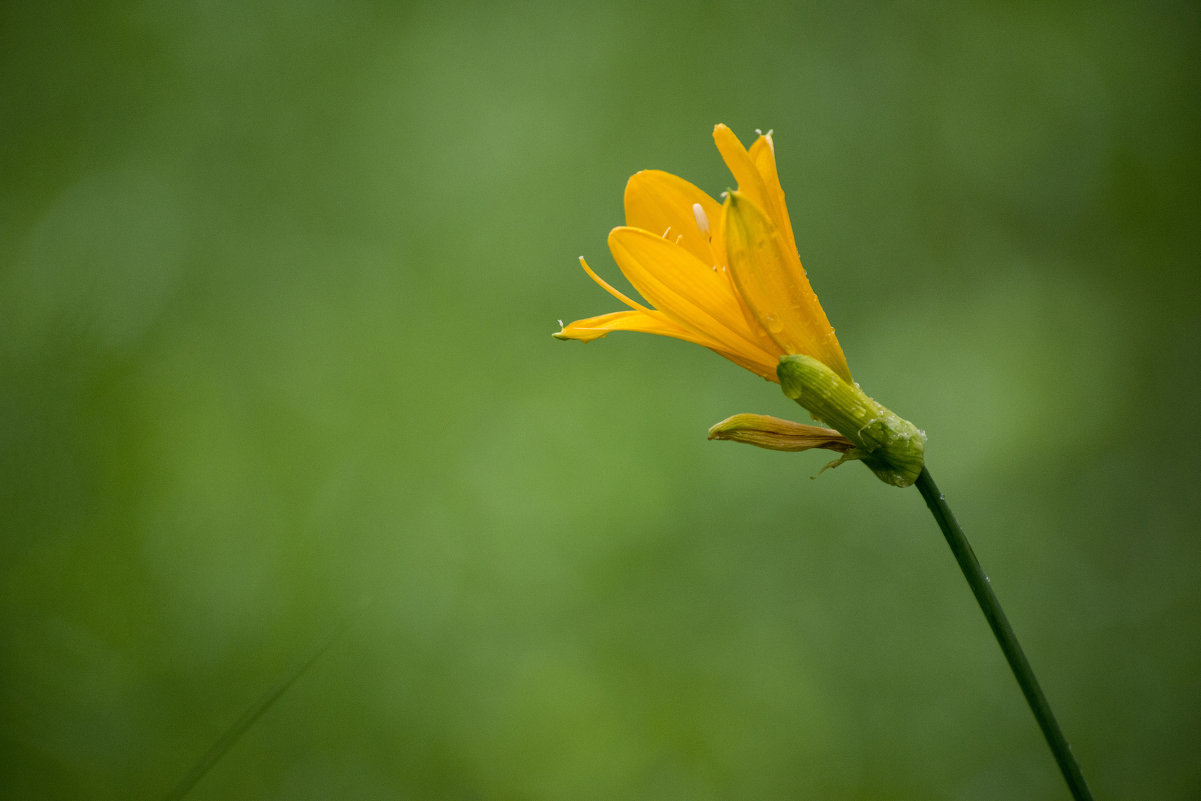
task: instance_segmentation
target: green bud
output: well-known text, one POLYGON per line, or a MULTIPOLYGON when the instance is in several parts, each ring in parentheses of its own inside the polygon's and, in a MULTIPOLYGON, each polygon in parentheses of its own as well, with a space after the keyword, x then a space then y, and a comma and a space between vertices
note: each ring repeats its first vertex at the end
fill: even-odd
POLYGON ((784 393, 810 412, 817 420, 835 429, 855 445, 839 462, 852 459, 862 460, 883 482, 900 487, 908 487, 915 482, 923 466, 925 435, 912 424, 882 406, 862 392, 857 385, 848 383, 820 361, 804 355, 787 355, 780 358, 777 373, 784 393))

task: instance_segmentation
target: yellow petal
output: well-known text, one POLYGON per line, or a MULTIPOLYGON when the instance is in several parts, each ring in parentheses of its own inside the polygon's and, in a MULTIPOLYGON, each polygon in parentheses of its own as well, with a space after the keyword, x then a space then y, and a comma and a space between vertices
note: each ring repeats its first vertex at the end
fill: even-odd
POLYGON ((703 346, 770 381, 778 383, 776 358, 763 354, 758 358, 750 358, 746 355, 729 351, 719 343, 696 332, 684 328, 655 310, 641 311, 621 311, 576 321, 563 326, 559 332, 552 334, 556 339, 589 342, 603 337, 615 331, 629 331, 661 335, 703 346))
MULTIPOLYGON (((770 350, 771 342, 746 355, 730 349, 728 344, 719 341, 701 331, 685 327, 663 312, 646 306, 630 298, 603 280, 581 256, 580 264, 590 277, 618 300, 630 307, 630 311, 615 312, 576 321, 566 325, 561 324, 561 330, 551 335, 558 339, 588 342, 601 338, 614 331, 632 331, 662 335, 694 343, 705 347, 770 381, 778 383, 776 355, 770 350)), ((742 303, 745 328, 751 325, 749 314, 742 303)), ((734 290, 727 273, 723 272, 732 297, 734 290)), ((767 340, 763 334, 760 339, 767 340)))
POLYGON ((757 166, 736 136, 727 126, 719 124, 715 127, 713 136, 720 153, 738 185, 738 191, 760 208, 772 214, 773 206, 769 191, 757 166))
POLYGON ((772 220, 780 230, 785 242, 795 244, 795 238, 786 207, 784 193, 780 184, 774 152, 774 144, 769 133, 760 136, 749 150, 749 156, 763 180, 769 203, 764 209, 772 220))
POLYGON ((767 380, 778 384, 779 380, 777 372, 778 358, 763 351, 759 350, 752 354, 739 353, 716 347, 710 347, 714 352, 739 366, 752 372, 767 380), (772 365, 774 359, 776 366, 772 365))
POLYGON ((685 249, 662 237, 640 229, 624 227, 612 229, 609 239, 610 248, 617 263, 634 288, 655 307, 685 328, 720 343, 724 350, 745 355, 756 361, 774 362, 777 355, 764 350, 756 341, 756 334, 749 329, 737 296, 731 290, 731 284, 724 273, 701 261, 685 249))
POLYGON ((723 213, 729 268, 740 293, 762 326, 784 354, 803 354, 819 360, 845 380, 851 382, 850 372, 832 327, 808 281, 790 240, 786 243, 778 230, 761 210, 740 193, 729 193, 723 213))
MULTIPOLYGON (((614 331, 632 331, 663 335, 679 338, 689 338, 690 332, 652 310, 631 310, 610 313, 576 321, 563 326, 560 332, 553 334, 557 339, 588 342, 602 337, 614 331)), ((718 344, 710 341, 698 343, 707 347, 718 344)))
POLYGON ((707 194, 686 180, 659 170, 644 170, 631 177, 627 184, 624 201, 627 226, 642 229, 676 242, 702 261, 713 265, 714 259, 710 243, 711 231, 702 231, 693 205, 700 205, 703 217, 715 227, 720 215, 720 205, 707 194))

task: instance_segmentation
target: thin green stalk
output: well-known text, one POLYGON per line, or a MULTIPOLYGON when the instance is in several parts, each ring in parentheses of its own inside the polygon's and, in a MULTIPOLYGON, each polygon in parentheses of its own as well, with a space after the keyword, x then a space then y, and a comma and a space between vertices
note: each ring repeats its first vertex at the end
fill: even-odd
POLYGON ((316 645, 312 651, 292 668, 281 680, 254 703, 230 726, 205 754, 165 797, 163 801, 181 801, 250 728, 327 650, 347 626, 344 621, 338 625, 316 645))
POLYGON ((1092 796, 1080 769, 998 600, 965 535, 928 471, 923 466, 916 485, 942 531, 998 642, 1044 735, 1058 765, 1076 801, 1092 801, 1092 796))

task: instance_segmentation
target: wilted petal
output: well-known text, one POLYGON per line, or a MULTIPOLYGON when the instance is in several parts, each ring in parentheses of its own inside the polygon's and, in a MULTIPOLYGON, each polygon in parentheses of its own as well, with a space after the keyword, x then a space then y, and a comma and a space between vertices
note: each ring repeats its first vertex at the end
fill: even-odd
POLYGON ((732 416, 709 428, 708 439, 735 441, 771 450, 796 452, 817 448, 822 448, 845 454, 854 447, 853 443, 834 430, 822 427, 802 424, 770 416, 746 413, 732 416))

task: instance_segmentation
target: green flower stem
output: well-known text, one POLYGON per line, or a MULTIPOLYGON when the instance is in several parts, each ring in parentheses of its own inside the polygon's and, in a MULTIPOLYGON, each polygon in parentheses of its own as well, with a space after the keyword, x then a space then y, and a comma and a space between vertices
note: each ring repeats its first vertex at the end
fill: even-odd
POLYGON ((1080 769, 995 594, 966 537, 928 471, 923 467, 915 483, 943 533, 988 622, 1043 733, 1058 765, 1076 801, 1092 801, 1092 796, 1080 769))

